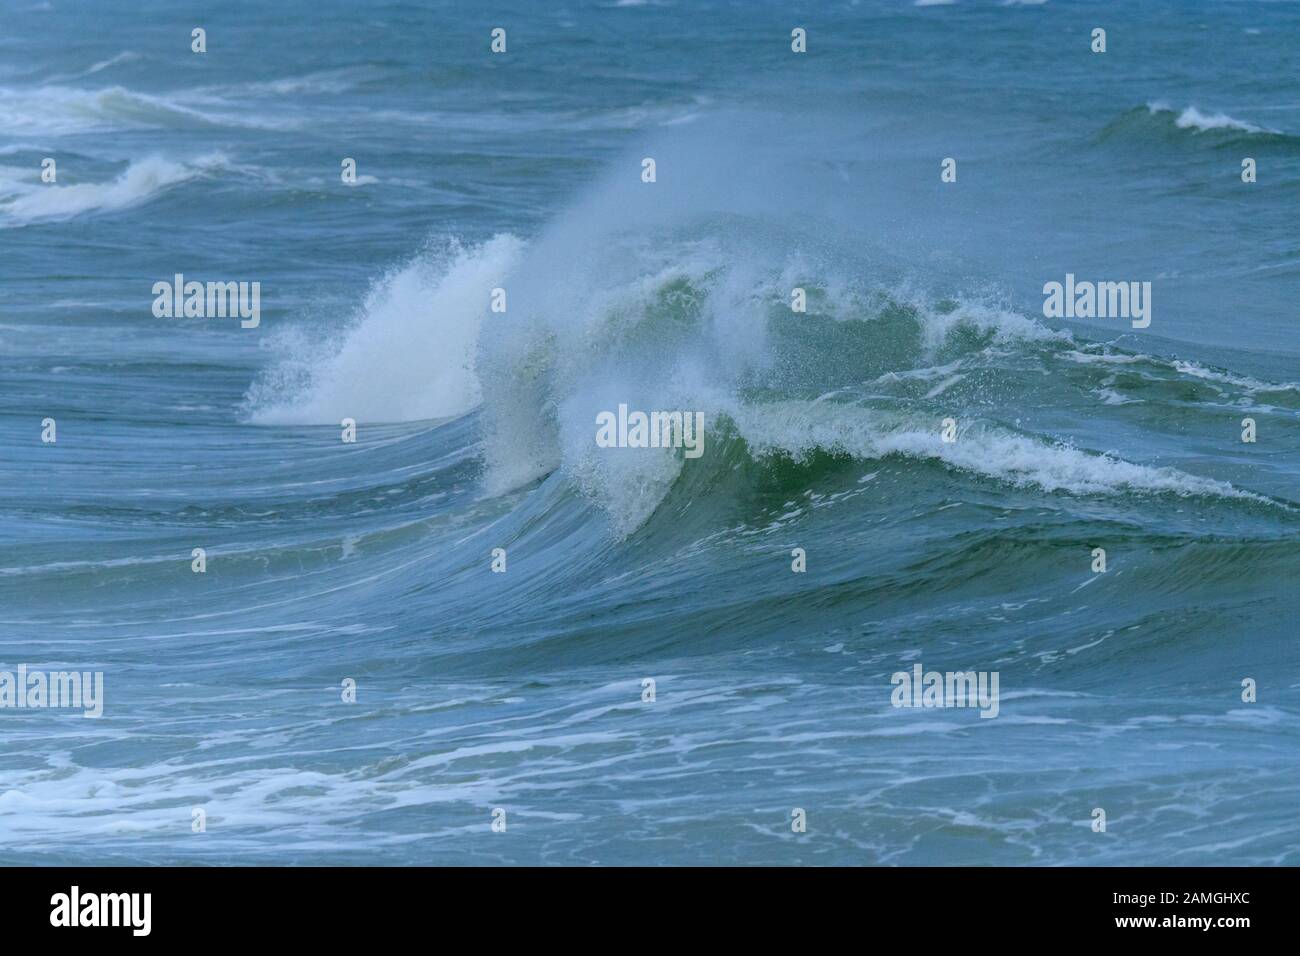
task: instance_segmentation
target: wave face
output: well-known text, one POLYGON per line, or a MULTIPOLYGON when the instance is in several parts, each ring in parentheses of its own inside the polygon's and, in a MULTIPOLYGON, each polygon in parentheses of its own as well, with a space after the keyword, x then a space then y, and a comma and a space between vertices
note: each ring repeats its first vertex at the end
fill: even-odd
POLYGON ((1102 132, 1100 138, 1122 138, 1137 142, 1189 145, 1199 141, 1213 147, 1267 145, 1286 147, 1295 150, 1300 138, 1217 111, 1203 111, 1193 104, 1179 110, 1162 101, 1148 103, 1145 108, 1135 107, 1108 125, 1102 132))
POLYGON ((478 408, 487 490, 499 495, 556 473, 608 511, 616 530, 626 535, 648 520, 691 463, 670 448, 635 454, 594 444, 596 416, 623 403, 631 408, 700 411, 723 446, 733 442, 757 460, 831 454, 859 460, 898 458, 934 463, 1016 487, 1080 495, 1165 495, 1248 501, 1289 512, 1291 503, 1173 468, 1124 460, 1111 451, 1080 448, 1024 426, 1024 403, 1049 408, 1132 405, 1128 415, 1156 431, 1178 415, 1197 414, 1207 428, 1226 406, 1260 410, 1260 392, 1270 397, 1269 412, 1300 410, 1300 386, 1242 379, 1194 364, 1099 346, 992 303, 958 298, 927 298, 915 288, 874 285, 871 266, 861 260, 827 269, 824 255, 785 252, 805 236, 753 241, 763 225, 743 219, 692 231, 683 223, 626 225, 627 197, 603 197, 593 208, 623 209, 618 231, 598 232, 580 215, 527 249, 510 235, 467 248, 454 241, 383 277, 338 342, 305 352, 300 334, 288 334, 279 346, 286 355, 249 390, 250 421, 259 424, 333 424, 346 417, 382 423, 454 418, 478 408), (974 405, 982 415, 962 421, 957 442, 942 439, 940 422, 974 405), (485 306, 494 288, 508 288, 514 314, 492 315, 485 306), (792 311, 786 290, 801 287, 812 304, 803 314, 792 311), (1169 399, 1186 388, 1202 392, 1204 399, 1177 410, 1169 399))
POLYGON ((402 5, 356 13, 315 4, 312 42, 286 42, 283 11, 214 16, 211 32, 238 62, 189 55, 148 12, 118 12, 72 53, 49 40, 74 22, 56 8, 0 68, 0 188, 0 271, 0 666, 104 671, 105 716, 6 711, 0 754, 0 855, 7 862, 1070 864, 1296 864, 1299 778, 1293 625, 1300 568, 1300 344, 1294 329, 1298 102, 1287 64, 1297 13, 1261 4, 1246 34, 1232 11, 1101 10, 1114 44, 1104 69, 1043 40, 1077 28, 1064 5, 861 3, 810 35, 810 54, 791 72, 783 5, 753 4, 740 30, 730 5, 621 4, 530 12, 530 54, 485 70, 482 49, 449 39, 430 63, 440 15, 402 5), (191 279, 262 282, 262 323, 153 318, 151 286, 180 272, 191 279), (1152 324, 1043 318, 1044 283, 1079 278, 1152 282, 1152 324), (891 675, 914 667, 1000 673, 1000 713, 891 707, 891 675), (619 408, 703 414, 703 450, 600 447, 596 417, 619 408), (1187 63, 1251 62, 1276 81, 1265 90, 1230 72, 1174 83, 1187 63), (1169 41, 1136 63, 1117 39, 1156 28, 1169 41), (600 82, 574 78, 597 46, 608 54, 600 82), (189 833, 193 806, 208 810, 204 839, 189 833), (1240 181, 1241 156, 1259 160, 1259 182, 1240 181), (942 157, 956 156, 957 183, 939 182, 942 157), (58 443, 39 442, 44 417, 58 420, 58 443), (808 833, 790 831, 793 807, 808 810, 808 833), (58 158, 58 182, 39 182, 47 156, 58 158), (357 185, 339 180, 344 157, 357 161, 357 185), (495 807, 508 811, 507 835, 489 829, 495 807), (1100 805, 1113 833, 1091 832, 1100 805))

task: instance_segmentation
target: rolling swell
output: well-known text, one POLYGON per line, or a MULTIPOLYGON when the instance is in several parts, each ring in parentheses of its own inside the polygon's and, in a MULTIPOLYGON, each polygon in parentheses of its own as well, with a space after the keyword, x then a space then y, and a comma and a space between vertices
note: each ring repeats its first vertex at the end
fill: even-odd
POLYGON ((1155 101, 1143 107, 1134 107, 1105 126, 1095 137, 1099 143, 1119 142, 1139 146, 1153 146, 1220 149, 1236 148, 1246 144, 1270 151, 1279 151, 1293 155, 1300 152, 1300 137, 1245 120, 1219 111, 1203 111, 1192 105, 1179 109, 1161 101, 1155 101))
MULTIPOLYGON (((529 240, 503 234, 477 243, 439 237, 377 281, 333 342, 307 348, 294 332, 281 337, 279 358, 247 393, 244 414, 263 429, 332 425, 347 412, 427 431, 422 441, 465 464, 457 506, 434 501, 422 534, 364 539, 358 550, 402 583, 403 606, 368 622, 395 631, 408 619, 445 621, 433 643, 393 651, 416 673, 480 679, 502 670, 531 674, 732 654, 820 653, 821 647, 856 646, 866 671, 892 667, 902 649, 997 661, 1023 683, 1088 695, 1113 684, 1135 660, 1169 682, 1205 679, 1170 636, 1192 622, 1264 635, 1260 651, 1281 639, 1279 596, 1258 577, 1295 566, 1300 512, 1288 474, 1225 452, 1238 446, 1236 421, 1250 413, 1274 434, 1300 436, 1300 387, 1179 355, 1126 347, 1032 317, 989 282, 958 280, 925 269, 868 233, 814 235, 796 223, 750 212, 743 190, 688 214, 646 207, 638 196, 606 182, 529 240), (617 407, 706 412, 706 448, 699 460, 671 450, 602 450, 594 445, 595 414, 617 407), (499 546, 511 556, 508 576, 484 576, 484 555, 499 546), (1111 555, 1111 573, 1091 575, 1088 556, 1099 546, 1111 555), (794 548, 815 564, 816 576, 789 573, 794 548), (494 286, 509 291, 505 314, 486 309, 494 286), (791 311, 791 288, 806 291, 807 312, 791 311), (958 419, 957 442, 942 441, 941 422, 958 419)), ((801 662, 826 681, 858 680, 801 662)))
POLYGON ((687 469, 733 468, 736 454, 804 460, 816 455, 865 461, 887 458, 963 472, 967 478, 1045 494, 1191 497, 1270 513, 1294 510, 1289 496, 1159 461, 1226 414, 1252 412, 1287 432, 1295 432, 1300 386, 1259 380, 1174 357, 1159 357, 1095 342, 1022 315, 988 298, 929 295, 912 284, 873 285, 868 264, 857 274, 841 263, 806 280, 814 266, 796 256, 763 263, 752 248, 731 248, 727 237, 707 235, 656 243, 653 262, 603 236, 618 262, 556 279, 558 287, 582 288, 581 307, 528 300, 530 271, 540 261, 550 279, 551 252, 504 236, 478 247, 446 244, 379 281, 334 352, 288 356, 249 391, 250 420, 260 424, 330 422, 351 408, 379 421, 455 418, 475 408, 486 491, 497 495, 556 474, 607 515, 615 534, 628 535, 650 518, 687 469), (697 463, 667 449, 602 455, 593 442, 595 413, 622 402, 633 408, 704 410, 709 424, 710 453, 697 463), (479 307, 497 282, 509 284, 524 317, 487 315, 479 307), (798 280, 806 284, 808 312, 792 313, 783 290, 798 280), (960 417, 958 442, 942 441, 939 424, 948 416, 960 417), (1111 444, 1115 433, 1134 436, 1131 454, 1111 444))

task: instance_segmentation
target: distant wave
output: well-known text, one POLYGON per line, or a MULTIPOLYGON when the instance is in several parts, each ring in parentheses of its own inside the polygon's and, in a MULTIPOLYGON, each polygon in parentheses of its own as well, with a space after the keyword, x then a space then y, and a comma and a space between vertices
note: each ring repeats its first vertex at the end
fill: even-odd
POLYGON ((1131 109, 1107 125, 1098 135, 1098 141, 1141 144, 1159 144, 1172 147, 1228 148, 1247 141, 1279 147, 1300 148, 1300 136, 1257 124, 1222 112, 1204 111, 1192 105, 1178 109, 1160 101, 1153 101, 1145 105, 1131 109))
POLYGON ((148 201, 168 188, 224 167, 227 161, 222 154, 211 154, 186 162, 179 162, 156 156, 133 162, 118 178, 102 183, 82 183, 71 185, 24 183, 10 178, 0 179, 0 196, 9 195, 14 198, 0 199, 0 227, 14 227, 38 222, 69 219, 85 214, 109 212, 132 207, 148 201))
POLYGON ((220 100, 189 103, 176 93, 168 97, 146 94, 115 86, 92 90, 56 85, 46 85, 34 88, 0 88, 0 128, 9 134, 63 135, 126 128, 172 128, 216 126, 271 129, 295 125, 295 120, 252 116, 237 103, 220 100))
MULTIPOLYGON (((1203 113, 1194 106, 1189 106, 1178 113, 1174 123, 1180 129, 1189 129, 1201 132, 1220 130, 1234 130, 1249 133, 1265 133, 1280 135, 1280 131, 1260 126, 1234 118, 1225 113, 1203 113)), ((1167 104, 1161 102, 1149 103, 1147 109, 1152 115, 1171 114, 1176 112, 1167 104)))

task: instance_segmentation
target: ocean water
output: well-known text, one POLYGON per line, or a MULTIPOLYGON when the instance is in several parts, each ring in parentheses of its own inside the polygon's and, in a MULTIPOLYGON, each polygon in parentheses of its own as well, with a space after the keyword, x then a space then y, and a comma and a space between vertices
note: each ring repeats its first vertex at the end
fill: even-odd
POLYGON ((0 708, 0 860, 9 864, 1300 864, 1300 597, 1300 8, 1291 3, 523 2, 223 3, 197 13, 172 3, 11 0, 0 31, 0 670, 103 672, 103 713, 0 708), (704 412, 704 453, 596 446, 594 416, 617 407, 704 412), (1150 282, 1150 322, 1045 319, 1044 283, 1082 280, 1150 282), (260 282, 261 322, 154 316, 154 283, 186 279, 260 282), (892 707, 892 675, 914 668, 998 673, 999 709, 892 707), (791 52, 792 28, 807 30, 807 53, 791 52))

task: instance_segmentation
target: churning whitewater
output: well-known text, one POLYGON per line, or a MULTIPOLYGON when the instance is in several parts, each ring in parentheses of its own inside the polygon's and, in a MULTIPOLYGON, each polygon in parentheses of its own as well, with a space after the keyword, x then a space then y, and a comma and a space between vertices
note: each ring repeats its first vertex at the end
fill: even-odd
POLYGON ((492 60, 484 23, 450 29, 445 5, 286 3, 205 12, 209 51, 196 55, 154 7, 82 6, 7 18, 0 76, 0 672, 104 677, 79 707, 16 693, 0 713, 0 861, 9 864, 1293 864, 1300 862, 1296 586, 1300 570, 1300 354, 1295 229, 1300 159, 1295 9, 1286 4, 1119 4, 857 3, 809 16, 806 55, 792 52, 787 4, 657 4, 509 5, 511 54, 492 60), (1129 42, 1089 53, 1094 15, 1129 42), (312 43, 284 26, 308 19, 312 43))

